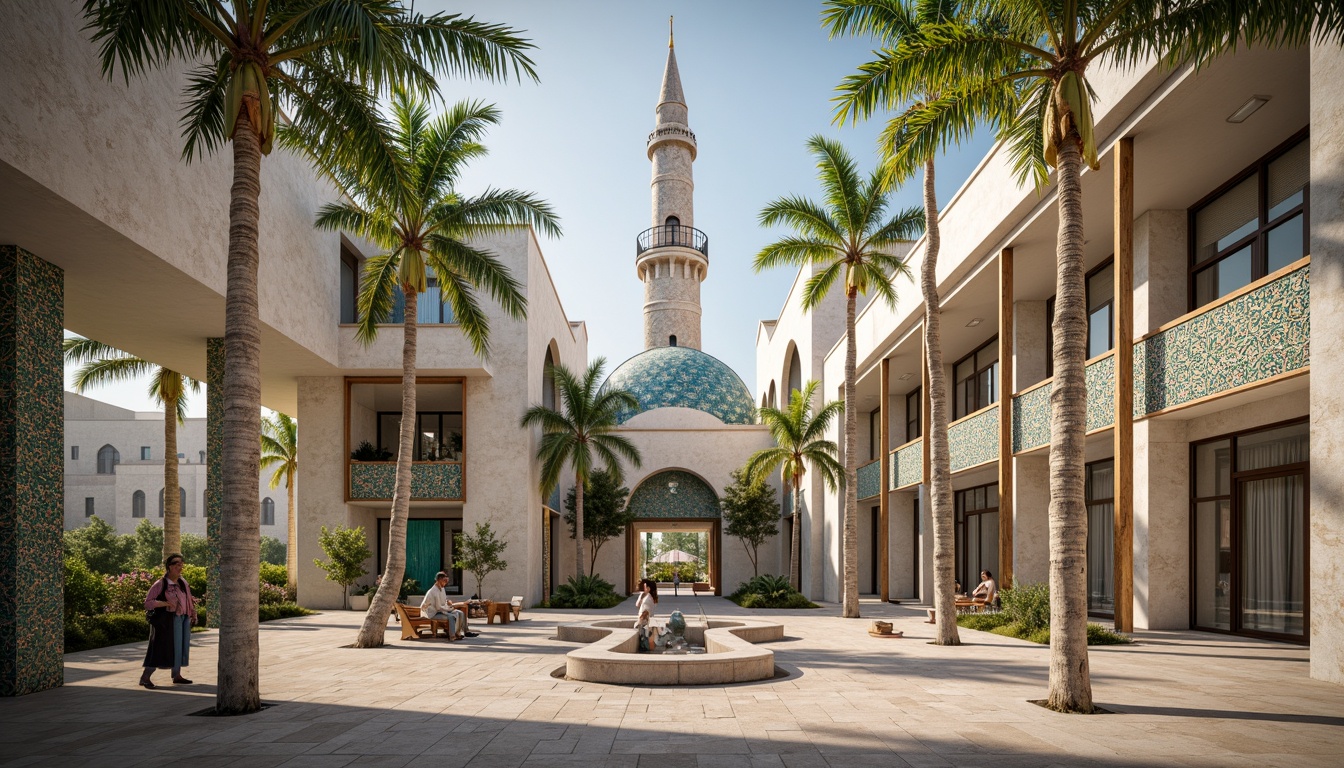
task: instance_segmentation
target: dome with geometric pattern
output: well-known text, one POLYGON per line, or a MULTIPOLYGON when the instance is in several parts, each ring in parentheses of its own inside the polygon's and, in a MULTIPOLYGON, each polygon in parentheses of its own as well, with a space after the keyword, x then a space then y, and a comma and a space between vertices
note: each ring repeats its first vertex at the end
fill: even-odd
POLYGON ((742 425, 755 423, 756 409, 750 392, 737 374, 723 362, 701 351, 687 347, 657 347, 648 349, 624 362, 611 373, 602 388, 618 386, 628 391, 638 399, 641 408, 619 414, 618 423, 623 423, 639 413, 667 407, 691 408, 714 416, 725 424, 742 425))

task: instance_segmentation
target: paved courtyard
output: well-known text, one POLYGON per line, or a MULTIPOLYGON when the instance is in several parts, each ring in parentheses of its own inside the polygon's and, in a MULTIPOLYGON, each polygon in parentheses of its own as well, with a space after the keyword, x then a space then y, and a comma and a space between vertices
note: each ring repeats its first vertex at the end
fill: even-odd
POLYGON ((262 698, 276 707, 241 718, 186 717, 213 704, 217 634, 196 634, 189 674, 198 684, 145 691, 136 685, 144 644, 67 654, 65 687, 0 702, 0 765, 121 766, 384 766, 427 765, 435 768, 545 766, 771 767, 880 766, 1339 766, 1344 763, 1344 687, 1308 679, 1308 651, 1303 647, 1195 632, 1144 632, 1136 646, 1094 649, 1091 655, 1095 700, 1115 714, 1088 717, 1059 715, 1028 703, 1045 695, 1048 649, 1024 642, 963 629, 964 647, 930 646, 931 628, 918 608, 864 602, 865 617, 889 617, 907 638, 881 639, 867 635, 868 621, 842 621, 834 604, 817 611, 750 612, 721 599, 665 596, 657 613, 777 616, 785 623, 785 640, 770 644, 786 677, 754 684, 685 688, 624 687, 566 681, 552 676, 574 644, 555 641, 555 625, 600 614, 630 615, 632 603, 600 612, 524 611, 524 621, 481 628, 481 637, 460 642, 401 642, 390 624, 388 648, 350 650, 360 614, 340 611, 264 624, 260 633, 262 698))

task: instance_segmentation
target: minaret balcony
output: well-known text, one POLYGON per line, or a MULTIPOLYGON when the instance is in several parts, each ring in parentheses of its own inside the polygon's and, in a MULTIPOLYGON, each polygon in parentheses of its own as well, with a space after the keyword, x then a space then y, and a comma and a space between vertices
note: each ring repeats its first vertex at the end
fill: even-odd
POLYGON ((643 256, 645 252, 655 248, 674 247, 690 248, 700 253, 704 259, 708 261, 708 238, 704 232, 689 226, 672 224, 652 227, 639 234, 637 238, 637 259, 643 256))

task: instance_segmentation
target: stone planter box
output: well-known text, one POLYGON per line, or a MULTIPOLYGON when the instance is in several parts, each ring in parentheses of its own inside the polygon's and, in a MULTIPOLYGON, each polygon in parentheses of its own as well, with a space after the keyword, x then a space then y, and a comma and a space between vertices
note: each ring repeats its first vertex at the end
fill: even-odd
POLYGON ((370 599, 368 595, 353 595, 349 597, 350 606, 352 610, 361 611, 367 611, 370 603, 370 599))

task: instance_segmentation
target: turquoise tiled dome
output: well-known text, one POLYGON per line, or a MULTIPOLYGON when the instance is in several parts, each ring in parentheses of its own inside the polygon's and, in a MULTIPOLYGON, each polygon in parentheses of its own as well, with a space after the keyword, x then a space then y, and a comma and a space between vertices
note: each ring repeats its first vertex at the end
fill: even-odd
POLYGON ((701 351, 686 347, 656 347, 645 351, 627 360, 612 372, 603 387, 618 386, 632 393, 640 402, 639 410, 623 412, 618 420, 622 423, 641 412, 668 407, 692 408, 709 414, 730 425, 751 424, 755 422, 755 405, 748 389, 734 371, 721 361, 701 351))

